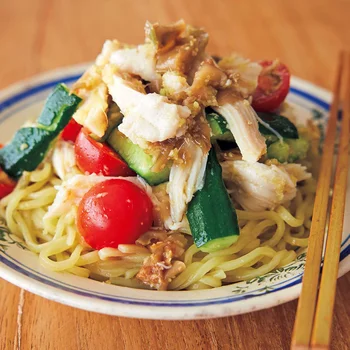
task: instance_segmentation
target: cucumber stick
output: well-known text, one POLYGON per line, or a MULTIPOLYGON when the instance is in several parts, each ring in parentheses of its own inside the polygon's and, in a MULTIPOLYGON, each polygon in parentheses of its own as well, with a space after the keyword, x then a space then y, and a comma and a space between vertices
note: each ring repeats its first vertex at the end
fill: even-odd
POLYGON ((267 149, 267 155, 269 159, 277 159, 281 163, 289 162, 290 163, 306 158, 309 147, 309 143, 306 139, 302 138, 296 139, 285 139, 283 143, 277 141, 269 145, 267 149))
POLYGON ((77 107, 81 100, 81 98, 74 94, 71 94, 66 86, 62 84, 58 84, 47 100, 41 114, 37 120, 37 123, 47 130, 52 131, 53 135, 57 136, 69 122, 77 107))
POLYGON ((152 169, 155 163, 153 156, 146 153, 142 148, 135 144, 123 134, 116 128, 110 133, 110 134, 106 142, 121 156, 131 169, 133 169, 136 173, 142 177, 151 185, 156 185, 164 182, 168 180, 170 171, 170 165, 167 165, 162 171, 158 172, 153 172, 152 169))
POLYGON ((69 93, 69 91, 63 84, 59 84, 48 98, 42 112, 35 125, 30 127, 24 127, 18 130, 12 139, 10 143, 0 150, 0 164, 3 170, 9 175, 16 178, 22 175, 23 171, 33 171, 41 163, 50 147, 52 142, 69 122, 72 116, 81 100, 78 96, 69 93))
MULTIPOLYGON (((283 116, 273 113, 261 113, 257 113, 260 118, 272 128, 276 131, 284 138, 296 139, 299 137, 297 129, 293 123, 287 118, 283 116)), ((233 141, 234 139, 232 134, 228 128, 226 120, 219 114, 209 109, 206 113, 207 120, 211 128, 212 139, 217 140, 229 141, 233 141)), ((267 138, 268 143, 277 138, 273 132, 260 123, 259 124, 259 132, 267 138)))
POLYGON ((233 140, 233 136, 229 129, 228 128, 226 120, 220 115, 215 112, 211 112, 206 114, 206 117, 208 122, 211 129, 211 136, 212 140, 225 140, 229 141, 233 140))
POLYGON ((214 252, 228 247, 234 243, 239 238, 239 228, 236 214, 222 179, 222 169, 216 157, 215 151, 212 148, 209 153, 205 176, 204 185, 202 189, 196 192, 188 207, 187 216, 194 241, 197 247, 204 252, 214 252))

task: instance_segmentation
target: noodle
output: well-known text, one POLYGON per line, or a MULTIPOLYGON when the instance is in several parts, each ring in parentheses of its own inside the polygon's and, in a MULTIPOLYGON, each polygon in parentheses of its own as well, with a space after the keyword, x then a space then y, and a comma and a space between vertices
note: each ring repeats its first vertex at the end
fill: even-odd
MULTIPOLYGON (((52 165, 46 161, 40 168, 30 173, 24 173, 16 188, 11 194, 0 201, 0 213, 6 220, 9 230, 24 240, 28 248, 39 255, 40 263, 46 268, 53 271, 66 271, 78 276, 134 288, 150 288, 135 278, 144 261, 152 253, 145 247, 133 244, 120 244, 118 248, 104 248, 99 251, 93 250, 81 241, 75 223, 77 207, 73 207, 68 213, 59 217, 44 217, 53 202, 57 192, 55 186, 60 185, 62 181, 54 175, 52 165)), ((315 190, 315 181, 311 179, 297 187, 297 194, 293 200, 272 210, 257 212, 237 210, 241 235, 231 247, 212 253, 203 253, 195 246, 191 237, 187 235, 188 241, 185 251, 180 259, 186 267, 169 283, 168 290, 194 290, 218 287, 224 284, 250 279, 264 274, 292 262, 307 245, 315 190)))

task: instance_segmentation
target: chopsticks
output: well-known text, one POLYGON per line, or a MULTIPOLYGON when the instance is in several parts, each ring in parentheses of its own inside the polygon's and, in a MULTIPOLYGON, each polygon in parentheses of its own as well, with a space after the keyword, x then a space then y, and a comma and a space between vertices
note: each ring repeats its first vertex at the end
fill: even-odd
POLYGON ((343 226, 349 159, 348 160, 350 117, 350 53, 341 52, 339 59, 335 84, 333 102, 331 108, 326 137, 324 143, 321 165, 317 187, 305 269, 302 289, 298 305, 292 340, 291 350, 322 349, 328 349, 330 342, 332 322, 338 270, 340 249, 343 226), (329 197, 331 183, 334 147, 337 131, 337 123, 340 98, 343 90, 343 111, 341 125, 341 131, 338 155, 334 179, 334 184, 329 221, 327 239, 319 293, 318 289, 323 246, 327 217, 329 197))

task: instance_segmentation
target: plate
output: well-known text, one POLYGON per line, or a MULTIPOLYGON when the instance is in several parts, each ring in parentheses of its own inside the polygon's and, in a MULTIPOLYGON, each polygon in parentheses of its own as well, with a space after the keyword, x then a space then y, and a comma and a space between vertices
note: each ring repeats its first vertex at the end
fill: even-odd
MULTIPOLYGON (((163 292, 133 289, 110 285, 64 273, 47 271, 40 266, 37 256, 28 250, 13 236, 0 229, 0 276, 15 285, 46 298, 81 309, 118 316, 154 319, 181 320, 212 318, 240 314, 271 307, 287 302, 298 297, 301 289, 301 282, 305 261, 305 254, 300 255, 293 263, 252 280, 208 290, 196 291, 171 291, 163 292)), ((87 65, 79 65, 50 72, 16 84, 0 92, 0 141, 5 142, 27 119, 35 119, 40 111, 44 101, 54 86, 61 81, 69 85, 80 77, 87 65)), ((293 77, 288 98, 299 110, 302 116, 312 116, 322 131, 327 120, 331 94, 327 91, 300 79, 293 77)), ((350 185, 347 192, 347 202, 340 260, 339 277, 350 270, 350 185)))

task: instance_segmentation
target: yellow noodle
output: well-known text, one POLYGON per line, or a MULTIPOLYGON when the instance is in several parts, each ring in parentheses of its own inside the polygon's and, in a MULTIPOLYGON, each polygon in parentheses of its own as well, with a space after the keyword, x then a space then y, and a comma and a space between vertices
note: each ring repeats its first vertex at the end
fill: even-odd
POLYGON ((211 287, 219 287, 223 284, 222 283, 221 279, 217 278, 207 275, 203 277, 199 280, 199 282, 210 286, 211 287))
POLYGON ((302 225, 304 221, 304 217, 300 218, 297 218, 292 215, 285 207, 281 206, 279 206, 276 210, 276 211, 280 216, 288 225, 293 227, 297 227, 302 225))
POLYGON ((208 272, 208 276, 211 276, 216 278, 223 279, 227 276, 226 275, 224 271, 220 269, 215 269, 217 270, 214 270, 209 273, 208 272))
MULTIPOLYGON (((256 269, 252 270, 248 270, 249 272, 244 273, 239 276, 239 280, 248 280, 265 274, 271 271, 277 267, 281 260, 284 254, 284 250, 276 253, 268 263, 256 269)), ((225 279, 225 282, 231 282, 230 280, 231 278, 229 277, 225 279)), ((234 281, 234 282, 237 281, 237 277, 234 281)))
POLYGON ((237 259, 227 262, 221 264, 217 266, 224 271, 232 270, 239 267, 246 266, 251 261, 256 258, 260 256, 265 256, 273 258, 273 257, 276 253, 272 248, 268 247, 261 247, 257 248, 251 252, 237 259))
POLYGON ((279 264, 278 267, 281 267, 287 265, 296 259, 297 254, 292 250, 288 251, 287 252, 282 259, 279 264))
POLYGON ((66 237, 60 237, 55 243, 48 246, 41 250, 39 257, 42 265, 47 268, 54 271, 63 271, 69 268, 74 267, 79 258, 83 248, 80 244, 75 247, 73 252, 68 259, 61 261, 54 261, 50 259, 50 256, 54 255, 61 252, 65 251, 69 246, 66 241, 66 237))
POLYGON ((139 271, 139 268, 133 268, 135 269, 130 269, 126 270, 125 274, 125 278, 128 279, 134 278, 139 271))
POLYGON ((211 289, 212 287, 208 285, 201 282, 197 282, 191 285, 186 289, 190 290, 196 290, 211 289))
POLYGON ((90 270, 86 268, 75 266, 74 267, 67 269, 67 271, 73 274, 81 277, 88 278, 90 275, 90 270))
POLYGON ((308 238, 299 238, 291 235, 290 230, 288 228, 283 238, 285 242, 286 242, 294 246, 305 247, 307 247, 308 243, 308 238))
POLYGON ((121 277, 113 277, 111 278, 110 279, 110 283, 121 286, 133 288, 144 289, 151 289, 150 287, 140 281, 135 278, 130 279, 126 279, 121 277))
POLYGON ((226 260, 225 257, 214 257, 208 261, 203 264, 201 263, 194 263, 191 265, 171 282, 168 289, 183 289, 202 278, 205 274, 221 263, 226 260), (196 264, 196 267, 190 275, 189 271, 194 264, 196 264))
POLYGON ((50 178, 53 171, 51 164, 49 162, 45 162, 43 165, 43 166, 40 170, 40 168, 35 171, 29 173, 29 181, 34 182, 38 182, 45 181, 50 178))
POLYGON ((191 264, 192 262, 193 255, 198 252, 199 252, 199 248, 197 248, 195 244, 194 244, 190 246, 185 253, 184 260, 185 265, 187 266, 191 264))
POLYGON ((88 252, 80 256, 76 264, 78 266, 83 266, 95 263, 100 260, 99 258, 98 251, 94 250, 95 251, 88 252))
POLYGON ((117 249, 123 253, 130 254, 149 254, 149 252, 147 248, 133 244, 119 244, 117 249))
POLYGON ((260 246, 260 240, 258 239, 253 239, 239 252, 244 255, 247 254, 260 246))

